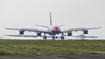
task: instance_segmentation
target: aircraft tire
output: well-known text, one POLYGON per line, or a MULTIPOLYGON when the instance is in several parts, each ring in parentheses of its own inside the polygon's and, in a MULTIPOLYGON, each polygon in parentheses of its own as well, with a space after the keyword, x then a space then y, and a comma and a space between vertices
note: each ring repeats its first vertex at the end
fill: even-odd
POLYGON ((61 39, 64 40, 64 36, 61 36, 61 39))
POLYGON ((43 39, 47 39, 46 35, 45 37, 44 35, 43 39))
POLYGON ((55 37, 53 35, 52 39, 55 40, 55 37))

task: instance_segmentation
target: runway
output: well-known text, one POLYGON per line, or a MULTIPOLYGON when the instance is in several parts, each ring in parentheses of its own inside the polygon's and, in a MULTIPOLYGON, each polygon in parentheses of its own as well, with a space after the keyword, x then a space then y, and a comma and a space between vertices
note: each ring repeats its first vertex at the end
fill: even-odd
MULTIPOLYGON (((25 36, 21 37, 17 37, 11 36, 0 35, 0 39, 6 39, 19 40, 43 40, 43 37, 23 37, 25 36)), ((72 37, 65 36, 64 40, 81 40, 81 38, 77 38, 70 36, 72 37)), ((105 40, 105 38, 82 38, 82 40, 105 40)), ((52 40, 52 38, 47 38, 47 40, 52 40)), ((59 37, 58 40, 61 40, 59 37)))
POLYGON ((36 55, 4 55, 2 56, 1 54, 0 59, 105 59, 105 54, 92 54, 90 55, 38 55, 40 56, 36 55))

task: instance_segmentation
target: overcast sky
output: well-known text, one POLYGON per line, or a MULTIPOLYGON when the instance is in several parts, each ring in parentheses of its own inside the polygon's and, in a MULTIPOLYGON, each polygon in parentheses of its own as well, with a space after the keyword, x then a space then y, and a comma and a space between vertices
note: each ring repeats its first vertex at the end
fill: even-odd
MULTIPOLYGON (((101 29, 93 30, 89 30, 89 34, 87 35, 90 35, 105 36, 105 32, 104 34, 105 28, 105 0, 0 0, 0 34, 19 34, 19 31, 11 30, 5 30, 3 27, 3 26, 11 28, 35 28, 43 30, 47 30, 46 28, 42 28, 37 26, 35 26, 35 24, 46 25, 50 26, 50 17, 49 13, 51 10, 52 18, 52 24, 54 25, 58 25, 65 24, 65 26, 61 27, 62 30, 71 28, 88 27, 97 27, 102 26, 102 28, 101 29)), ((73 36, 74 35, 82 34, 84 32, 73 32, 73 36)), ((24 34, 36 34, 34 33, 24 32, 26 33, 24 34)))

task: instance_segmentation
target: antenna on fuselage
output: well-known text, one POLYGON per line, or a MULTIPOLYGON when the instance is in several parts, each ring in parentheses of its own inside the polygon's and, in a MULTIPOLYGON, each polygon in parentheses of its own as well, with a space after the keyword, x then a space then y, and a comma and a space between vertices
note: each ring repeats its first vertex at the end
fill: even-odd
POLYGON ((52 27, 52 22, 51 13, 50 11, 50 24, 52 27))

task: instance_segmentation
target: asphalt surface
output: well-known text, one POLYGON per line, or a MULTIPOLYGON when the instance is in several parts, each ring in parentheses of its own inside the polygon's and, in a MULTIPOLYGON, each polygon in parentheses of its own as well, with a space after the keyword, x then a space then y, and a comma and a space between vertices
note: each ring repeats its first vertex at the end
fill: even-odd
POLYGON ((0 55, 0 59, 105 59, 105 54, 92 54, 90 55, 0 55))

